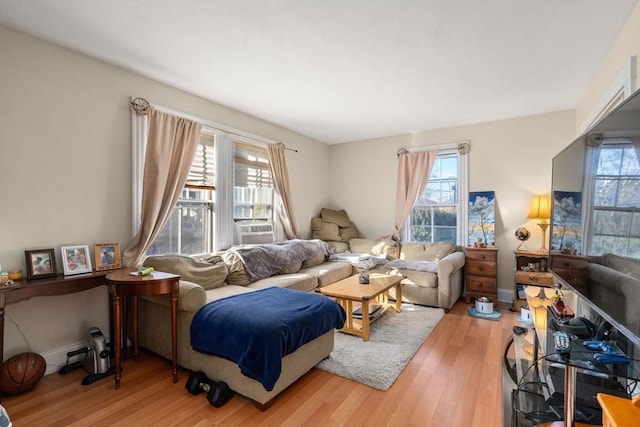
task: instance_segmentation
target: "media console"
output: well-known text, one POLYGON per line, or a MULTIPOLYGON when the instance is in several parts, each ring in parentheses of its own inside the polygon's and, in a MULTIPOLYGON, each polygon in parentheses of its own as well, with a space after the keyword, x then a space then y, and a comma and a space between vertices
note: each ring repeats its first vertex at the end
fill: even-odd
POLYGON ((576 423, 602 425, 602 411, 597 399, 597 393, 603 393, 628 398, 640 392, 640 352, 637 346, 613 328, 586 303, 583 296, 571 289, 562 289, 566 303, 575 312, 576 321, 571 322, 573 326, 582 321, 581 317, 591 319, 595 326, 590 337, 579 337, 570 332, 571 340, 569 350, 557 352, 554 343, 554 334, 563 329, 566 318, 558 317, 546 298, 551 296, 549 289, 545 295, 544 289, 536 286, 529 286, 526 290, 527 302, 533 309, 536 317, 532 325, 520 324, 514 326, 513 339, 505 353, 503 372, 504 420, 504 426, 534 426, 546 422, 565 421, 565 426, 572 426, 576 423), (613 355, 625 355, 628 361, 621 359, 616 363, 609 363, 613 355), (594 341, 606 343, 598 346, 594 341))

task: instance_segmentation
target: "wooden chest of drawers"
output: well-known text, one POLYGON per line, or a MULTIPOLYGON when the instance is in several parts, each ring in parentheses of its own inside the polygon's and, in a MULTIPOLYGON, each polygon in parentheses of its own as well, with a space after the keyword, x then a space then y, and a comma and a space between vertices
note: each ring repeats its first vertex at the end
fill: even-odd
POLYGON ((588 257, 577 255, 572 255, 553 252, 550 257, 550 265, 553 271, 570 285, 582 293, 587 297, 586 280, 586 266, 589 260, 588 257))
POLYGON ((466 250, 465 273, 465 285, 466 289, 465 296, 465 302, 468 303, 473 299, 484 296, 490 298, 495 303, 497 303, 497 255, 498 249, 494 247, 483 248, 469 247, 466 250))

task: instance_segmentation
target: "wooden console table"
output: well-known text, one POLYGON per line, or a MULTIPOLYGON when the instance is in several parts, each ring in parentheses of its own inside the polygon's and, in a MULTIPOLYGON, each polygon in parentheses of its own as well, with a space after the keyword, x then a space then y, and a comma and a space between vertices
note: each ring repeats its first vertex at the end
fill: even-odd
MULTIPOLYGON (((4 361, 4 322, 5 306, 35 297, 42 296, 55 296, 75 293, 87 290, 107 284, 105 278, 109 271, 102 271, 100 272, 90 273, 71 276, 58 275, 54 277, 34 280, 27 280, 17 281, 12 285, 8 286, 6 285, 0 286, 0 355, 2 355, 2 361, 4 361)), ((0 368, 0 385, 2 381, 2 371, 0 368)), ((3 396, 0 389, 0 401, 3 396)))
POLYGON ((111 272, 106 276, 112 300, 114 338, 115 362, 115 387, 119 390, 121 375, 122 341, 121 298, 133 297, 133 328, 134 362, 138 360, 138 315, 137 311, 138 305, 137 296, 171 294, 171 325, 172 347, 172 363, 173 383, 177 383, 177 307, 179 287, 179 275, 155 271, 151 274, 143 276, 130 274, 136 269, 124 269, 111 272))

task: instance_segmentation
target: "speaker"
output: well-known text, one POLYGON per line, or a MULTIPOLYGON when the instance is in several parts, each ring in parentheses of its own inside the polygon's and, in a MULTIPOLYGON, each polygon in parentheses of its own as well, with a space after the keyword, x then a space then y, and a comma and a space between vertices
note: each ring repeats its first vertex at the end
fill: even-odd
POLYGON ((213 383, 207 397, 211 405, 218 408, 222 406, 230 400, 234 393, 225 382, 221 381, 213 383))

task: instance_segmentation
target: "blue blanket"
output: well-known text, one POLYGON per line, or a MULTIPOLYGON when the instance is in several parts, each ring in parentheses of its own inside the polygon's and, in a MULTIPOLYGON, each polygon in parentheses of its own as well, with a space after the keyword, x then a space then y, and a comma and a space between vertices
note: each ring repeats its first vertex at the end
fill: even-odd
POLYGON ((191 344, 194 350, 222 357, 237 363, 243 374, 260 382, 267 391, 271 391, 281 374, 281 359, 307 343, 335 328, 342 328, 346 318, 344 310, 334 301, 321 295, 288 289, 274 287, 233 296, 209 303, 199 309, 193 319, 191 326, 191 344))

